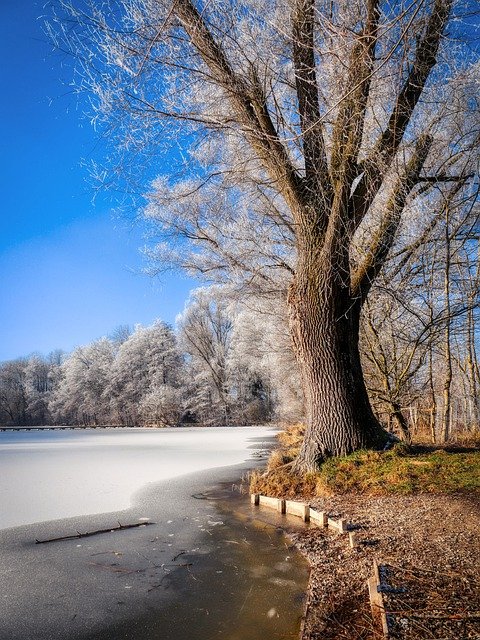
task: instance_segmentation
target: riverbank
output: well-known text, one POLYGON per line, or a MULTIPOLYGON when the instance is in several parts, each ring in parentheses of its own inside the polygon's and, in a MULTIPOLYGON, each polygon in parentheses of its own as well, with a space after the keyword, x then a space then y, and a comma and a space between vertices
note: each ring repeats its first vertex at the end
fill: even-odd
POLYGON ((373 627, 366 580, 373 576, 373 560, 380 565, 384 604, 387 611, 391 638, 401 640, 460 640, 480 637, 480 453, 479 447, 442 449, 429 446, 406 447, 401 444, 386 452, 361 451, 346 457, 328 460, 315 474, 295 475, 290 472, 290 461, 295 457, 302 435, 301 425, 295 425, 278 435, 281 447, 272 453, 266 472, 253 472, 249 489, 256 493, 300 500, 336 519, 346 520, 349 530, 355 532, 355 546, 351 549, 348 537, 313 525, 291 535, 292 539, 312 566, 302 640, 372 640, 379 637, 373 627))
POLYGON ((454 495, 365 496, 343 495, 343 496, 311 500, 312 506, 337 518, 344 518, 356 532, 357 545, 351 550, 347 537, 314 527, 290 535, 297 546, 309 560, 311 572, 303 640, 373 640, 374 634, 368 596, 367 580, 372 574, 372 562, 375 557, 381 566, 385 583, 398 592, 384 593, 386 609, 391 612, 390 619, 391 638, 414 640, 437 638, 456 640, 480 636, 480 615, 478 609, 480 598, 480 496, 454 495))

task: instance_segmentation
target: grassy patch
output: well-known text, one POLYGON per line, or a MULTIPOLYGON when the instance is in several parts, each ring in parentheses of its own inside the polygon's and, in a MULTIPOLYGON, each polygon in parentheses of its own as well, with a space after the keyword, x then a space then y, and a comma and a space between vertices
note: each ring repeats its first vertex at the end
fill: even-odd
POLYGON ((384 452, 360 451, 346 457, 331 459, 324 463, 317 476, 316 495, 331 495, 351 492, 373 495, 425 493, 448 493, 460 491, 480 491, 480 451, 466 453, 448 452, 441 450, 425 453, 420 453, 396 446, 393 450, 384 452))
POLYGON ((291 497, 295 495, 307 497, 335 495, 349 493, 376 495, 427 493, 448 493, 457 492, 480 493, 480 450, 460 451, 431 450, 408 448, 403 445, 398 445, 386 452, 360 451, 345 457, 333 458, 325 462, 317 473, 300 476, 290 473, 288 462, 291 458, 292 443, 273 453, 267 471, 263 474, 258 472, 254 473, 251 480, 251 491, 268 495, 291 497))

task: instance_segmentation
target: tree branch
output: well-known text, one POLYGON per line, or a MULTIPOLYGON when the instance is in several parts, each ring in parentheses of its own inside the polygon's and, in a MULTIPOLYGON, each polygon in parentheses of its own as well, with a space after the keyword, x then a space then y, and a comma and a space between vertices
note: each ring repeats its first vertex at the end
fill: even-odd
POLYGON ((399 147, 419 99, 423 92, 429 76, 437 61, 438 47, 452 8, 453 0, 434 0, 432 11, 424 34, 417 46, 414 60, 407 78, 397 97, 394 107, 387 126, 377 142, 371 155, 361 166, 363 170, 363 175, 356 189, 352 199, 353 215, 356 227, 360 223, 381 187, 385 173, 399 147))
POLYGON ((175 0, 175 14, 188 35, 192 44, 212 74, 215 81, 228 94, 237 121, 244 129, 247 140, 261 159, 270 175, 276 183, 277 187, 291 207, 294 215, 299 217, 303 210, 303 201, 298 176, 279 137, 269 114, 264 95, 258 81, 254 80, 253 91, 249 89, 244 80, 234 72, 221 46, 214 38, 203 18, 190 0, 175 0))
POLYGON ((292 45, 296 87, 301 124, 306 182, 307 189, 315 194, 319 191, 326 210, 331 198, 331 187, 321 121, 318 93, 314 47, 314 10, 315 0, 295 0, 292 16, 292 45))
POLYGON ((387 157, 392 158, 399 146, 417 103, 424 89, 429 76, 437 61, 436 57, 440 41, 453 4, 452 0, 435 0, 425 33, 417 46, 415 59, 406 81, 397 98, 396 103, 386 128, 377 144, 375 152, 387 157))
POLYGON ((349 192, 357 171, 356 167, 357 157, 362 140, 366 109, 375 59, 375 53, 379 15, 378 0, 367 0, 367 17, 363 31, 357 35, 351 52, 348 73, 348 85, 356 87, 341 104, 334 128, 332 139, 332 153, 331 166, 333 181, 344 183, 349 192))
POLYGON ((417 181, 433 141, 432 136, 424 135, 418 140, 411 158, 407 164, 403 175, 398 179, 386 208, 385 214, 366 254, 364 262, 355 272, 352 276, 351 283, 352 296, 361 298, 362 303, 366 298, 373 282, 380 271, 394 242, 396 234, 406 202, 408 196, 417 181))
POLYGON ((423 176, 419 177, 418 182, 421 183, 430 183, 430 184, 450 182, 463 182, 475 176, 474 172, 469 174, 453 176, 444 175, 432 176, 423 176))

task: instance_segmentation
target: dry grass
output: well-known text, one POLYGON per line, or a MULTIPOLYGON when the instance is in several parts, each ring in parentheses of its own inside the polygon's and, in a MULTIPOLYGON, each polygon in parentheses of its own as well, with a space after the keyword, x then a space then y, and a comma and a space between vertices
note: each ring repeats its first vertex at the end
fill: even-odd
POLYGON ((315 495, 316 485, 317 480, 315 474, 307 474, 302 476, 297 474, 293 474, 284 468, 262 473, 255 470, 250 477, 250 493, 259 493, 274 497, 285 497, 289 498, 300 497, 308 498, 315 495))
POLYGON ((283 450, 293 456, 297 455, 302 442, 305 431, 305 425, 302 423, 297 423, 285 426, 282 432, 278 433, 277 437, 283 450))

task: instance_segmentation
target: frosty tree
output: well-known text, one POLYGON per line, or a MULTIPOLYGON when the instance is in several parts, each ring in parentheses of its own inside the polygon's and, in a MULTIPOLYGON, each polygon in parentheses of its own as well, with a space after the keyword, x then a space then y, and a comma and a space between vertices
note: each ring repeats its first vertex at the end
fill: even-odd
POLYGON ((54 420, 66 420, 70 424, 104 424, 108 417, 108 410, 103 399, 110 377, 115 355, 115 350, 113 345, 106 337, 81 347, 77 347, 61 364, 56 386, 50 398, 49 409, 54 420))
POLYGON ((54 36, 62 48, 69 47, 79 62, 79 86, 93 92, 96 122, 103 122, 110 140, 115 140, 123 158, 138 150, 144 159, 136 164, 158 173, 166 149, 172 169, 153 183, 144 214, 160 238, 150 257, 161 268, 178 265, 214 281, 228 281, 245 294, 287 292, 290 327, 306 400, 307 431, 295 468, 312 470, 323 458, 383 444, 387 438, 372 412, 363 377, 358 346, 361 308, 395 240, 399 226, 408 220, 412 235, 422 235, 434 211, 453 193, 454 200, 468 197, 478 145, 478 63, 470 42, 475 4, 466 0, 416 0, 392 2, 379 0, 208 0, 120 0, 105 7, 93 2, 89 15, 70 3, 54 36))
POLYGON ((162 321, 157 321, 147 328, 138 325, 128 338, 120 344, 110 372, 109 382, 104 395, 108 397, 113 414, 124 423, 133 425, 149 423, 160 424, 177 424, 182 412, 181 403, 177 396, 176 390, 180 383, 183 362, 172 329, 162 321), (169 422, 171 416, 176 416, 169 422))
POLYGON ((228 303, 216 288, 198 289, 193 292, 184 311, 177 319, 180 341, 184 351, 189 356, 194 392, 193 405, 196 405, 196 411, 202 415, 204 422, 220 420, 223 424, 231 424, 230 385, 228 366, 228 359, 231 348, 231 338, 234 314, 228 308, 228 303))

